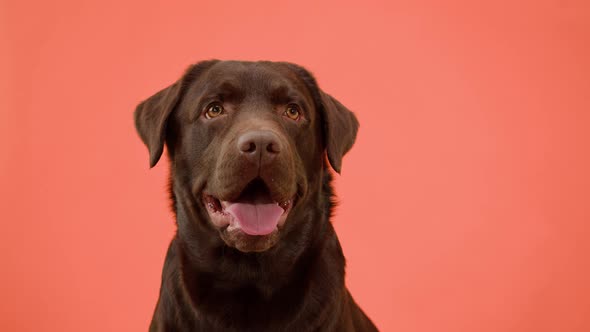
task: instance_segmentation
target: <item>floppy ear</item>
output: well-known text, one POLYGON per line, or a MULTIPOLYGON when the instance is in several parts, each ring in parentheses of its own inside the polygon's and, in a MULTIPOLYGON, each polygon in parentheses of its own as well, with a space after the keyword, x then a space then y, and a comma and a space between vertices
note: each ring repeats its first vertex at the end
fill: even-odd
POLYGON ((170 86, 160 91, 138 105, 134 113, 135 125, 141 139, 148 148, 150 156, 150 167, 154 167, 159 160, 163 151, 164 144, 166 137, 167 121, 172 111, 176 108, 187 85, 195 79, 205 70, 209 68, 220 60, 208 60, 189 66, 180 80, 170 86))
POLYGON ((359 126, 359 122, 353 113, 344 106, 337 100, 328 94, 320 90, 320 94, 322 103, 322 112, 324 124, 324 128, 328 159, 332 167, 337 173, 341 173, 342 158, 351 148, 354 144, 359 126))
POLYGON ((140 103, 136 108, 134 115, 136 128, 143 142, 148 148, 150 156, 150 167, 154 167, 160 159, 163 149, 166 133, 166 125, 169 116, 178 103, 180 94, 181 81, 179 81, 160 91, 146 100, 140 103))

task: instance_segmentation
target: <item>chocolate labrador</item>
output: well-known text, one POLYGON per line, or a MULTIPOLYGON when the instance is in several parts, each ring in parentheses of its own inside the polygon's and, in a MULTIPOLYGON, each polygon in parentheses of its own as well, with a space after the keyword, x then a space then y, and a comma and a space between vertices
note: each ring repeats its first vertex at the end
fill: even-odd
POLYGON ((211 60, 192 65, 178 81, 138 105, 134 114, 137 131, 149 150, 150 166, 156 165, 166 145, 170 161, 170 194, 178 230, 170 245, 164 264, 160 294, 149 331, 377 331, 376 327, 356 304, 345 286, 345 258, 330 219, 334 204, 330 167, 339 174, 343 156, 353 146, 358 128, 356 117, 337 100, 319 89, 313 76, 300 66, 283 62, 247 62, 211 60))

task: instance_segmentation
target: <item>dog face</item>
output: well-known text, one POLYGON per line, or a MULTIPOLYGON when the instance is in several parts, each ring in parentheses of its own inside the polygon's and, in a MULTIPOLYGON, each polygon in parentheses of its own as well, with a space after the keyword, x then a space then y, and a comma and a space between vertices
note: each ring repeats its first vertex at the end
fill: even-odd
POLYGON ((185 208, 176 210, 179 222, 179 233, 206 232, 221 239, 225 244, 244 252, 266 251, 278 244, 285 235, 313 222, 305 217, 307 207, 316 200, 321 188, 326 156, 334 169, 339 173, 343 155, 350 149, 356 136, 358 123, 354 115, 337 101, 319 89, 311 75, 301 67, 288 63, 220 61, 212 60, 191 66, 180 80, 142 103, 136 109, 135 116, 138 132, 150 151, 150 165, 155 166, 166 142, 171 162, 175 204, 180 204, 185 208))

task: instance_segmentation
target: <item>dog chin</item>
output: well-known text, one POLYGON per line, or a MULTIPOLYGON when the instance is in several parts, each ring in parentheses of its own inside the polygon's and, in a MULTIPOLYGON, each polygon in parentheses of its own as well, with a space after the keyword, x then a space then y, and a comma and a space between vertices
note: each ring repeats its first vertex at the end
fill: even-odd
POLYGON ((280 237, 280 233, 279 229, 276 229, 270 233, 265 235, 251 235, 247 234, 240 229, 232 226, 228 226, 219 231, 222 239, 227 245, 245 253, 252 252, 263 252, 268 250, 277 244, 280 237))

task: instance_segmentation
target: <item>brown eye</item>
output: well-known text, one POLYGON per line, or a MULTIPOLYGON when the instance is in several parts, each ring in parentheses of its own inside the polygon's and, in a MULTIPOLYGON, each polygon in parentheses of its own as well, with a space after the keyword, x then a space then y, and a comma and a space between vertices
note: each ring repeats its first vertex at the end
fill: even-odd
POLYGON ((288 117, 293 120, 298 120, 300 116, 300 113, 299 106, 295 104, 288 104, 285 113, 285 115, 288 117))
POLYGON ((217 103, 214 103, 209 106, 205 114, 205 117, 208 119, 214 118, 222 114, 224 109, 223 110, 223 106, 217 103))

